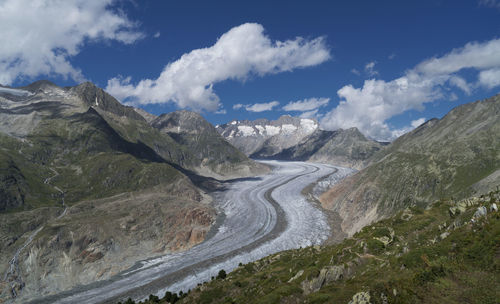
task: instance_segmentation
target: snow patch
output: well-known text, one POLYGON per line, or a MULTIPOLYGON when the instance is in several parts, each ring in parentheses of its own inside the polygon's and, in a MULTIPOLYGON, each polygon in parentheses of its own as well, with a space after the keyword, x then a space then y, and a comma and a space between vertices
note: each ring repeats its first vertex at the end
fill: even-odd
POLYGON ((238 126, 239 134, 240 132, 241 136, 249 136, 256 135, 254 128, 249 126, 238 126))
POLYGON ((283 124, 282 127, 282 132, 286 134, 289 134, 295 132, 297 129, 297 127, 291 124, 283 124))
POLYGON ((268 125, 265 126, 265 127, 267 135, 272 136, 276 135, 280 133, 281 128, 279 127, 268 125))
POLYGON ((260 125, 256 125, 255 127, 259 132, 259 134, 264 134, 265 129, 264 127, 260 125))
POLYGON ((235 125, 239 122, 237 121, 233 121, 229 124, 234 125, 235 125))

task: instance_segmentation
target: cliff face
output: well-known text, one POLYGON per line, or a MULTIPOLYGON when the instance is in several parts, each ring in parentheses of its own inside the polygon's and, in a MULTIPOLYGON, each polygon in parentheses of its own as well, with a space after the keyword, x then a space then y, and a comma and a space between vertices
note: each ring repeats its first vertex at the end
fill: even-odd
POLYGON ((500 166, 500 95, 488 99, 467 104, 457 107, 440 120, 433 119, 399 138, 384 149, 374 155, 369 166, 335 186, 321 197, 323 207, 337 211, 343 219, 342 228, 351 235, 370 222, 386 217, 409 206, 427 205, 437 199, 454 197, 459 198, 474 194, 478 189, 489 190, 500 183, 498 171, 500 166))

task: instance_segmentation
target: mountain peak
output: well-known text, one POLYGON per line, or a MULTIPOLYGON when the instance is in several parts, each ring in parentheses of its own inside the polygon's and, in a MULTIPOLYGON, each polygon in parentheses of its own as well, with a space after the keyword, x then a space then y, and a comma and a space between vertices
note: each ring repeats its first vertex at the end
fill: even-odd
POLYGON ((31 92, 34 93, 39 90, 41 90, 49 88, 61 88, 49 80, 38 80, 26 86, 22 87, 18 88, 20 89, 23 89, 31 92))
POLYGON ((197 133, 204 130, 213 129, 214 127, 209 123, 199 114, 195 112, 184 110, 180 110, 172 112, 168 113, 164 113, 155 119, 150 123, 156 128, 168 132, 178 133, 182 132, 193 133, 197 133))

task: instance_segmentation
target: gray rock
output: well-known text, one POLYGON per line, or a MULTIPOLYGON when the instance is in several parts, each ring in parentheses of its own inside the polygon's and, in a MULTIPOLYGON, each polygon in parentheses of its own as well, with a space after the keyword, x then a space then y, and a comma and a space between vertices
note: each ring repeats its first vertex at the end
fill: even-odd
POLYGON ((490 207, 490 212, 497 212, 498 210, 498 208, 496 204, 494 202, 490 207))
POLYGON ((446 237, 450 235, 450 233, 449 232, 445 232, 441 234, 440 237, 441 240, 445 239, 446 237))
POLYGON ((305 295, 307 295, 313 292, 320 290, 322 286, 331 282, 339 280, 343 278, 345 269, 343 265, 339 266, 328 266, 321 269, 319 274, 317 277, 310 280, 306 280, 301 283, 301 285, 305 295))
POLYGON ((368 291, 364 292, 359 292, 354 295, 351 301, 348 302, 348 304, 367 304, 371 303, 370 300, 371 299, 370 295, 368 291))
POLYGON ((483 217, 487 215, 487 211, 486 207, 482 206, 480 207, 478 207, 475 213, 474 212, 473 218, 477 219, 483 217))
POLYGON ((299 270, 295 276, 291 278, 288 282, 289 283, 299 278, 304 272, 304 270, 299 270))

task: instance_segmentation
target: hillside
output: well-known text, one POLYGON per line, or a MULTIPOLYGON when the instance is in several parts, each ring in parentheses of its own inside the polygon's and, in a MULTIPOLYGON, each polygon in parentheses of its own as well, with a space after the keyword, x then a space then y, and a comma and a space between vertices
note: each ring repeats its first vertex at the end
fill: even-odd
POLYGON ((345 130, 341 129, 334 131, 317 130, 313 133, 305 138, 295 146, 285 149, 281 152, 272 157, 278 159, 308 161, 326 163, 358 169, 365 167, 367 160, 383 147, 380 143, 368 139, 356 128, 352 128, 345 130))
MULTIPOLYGON (((465 199, 460 201, 444 200, 434 202, 431 208, 424 209, 417 207, 407 208, 389 218, 365 227, 351 237, 336 245, 310 247, 287 251, 272 255, 258 261, 241 266, 230 274, 219 272, 218 277, 198 286, 187 294, 183 293, 176 303, 353 303, 497 303, 500 296, 500 265, 498 257, 500 245, 497 240, 500 233, 500 214, 497 209, 500 201, 500 192, 496 191, 484 196, 465 199)), ((179 297, 170 293, 161 299, 151 296, 145 303, 167 303, 166 299, 175 299, 179 297)))
POLYGON ((441 119, 433 119, 397 139, 391 144, 373 156, 371 165, 332 188, 321 197, 321 202, 324 208, 336 211, 343 218, 342 227, 349 236, 373 221, 390 216, 398 211, 411 206, 425 206, 433 200, 452 197, 457 198, 467 197, 481 190, 488 191, 500 184, 498 171, 500 166, 500 95, 491 98, 463 105, 454 109, 441 119))

